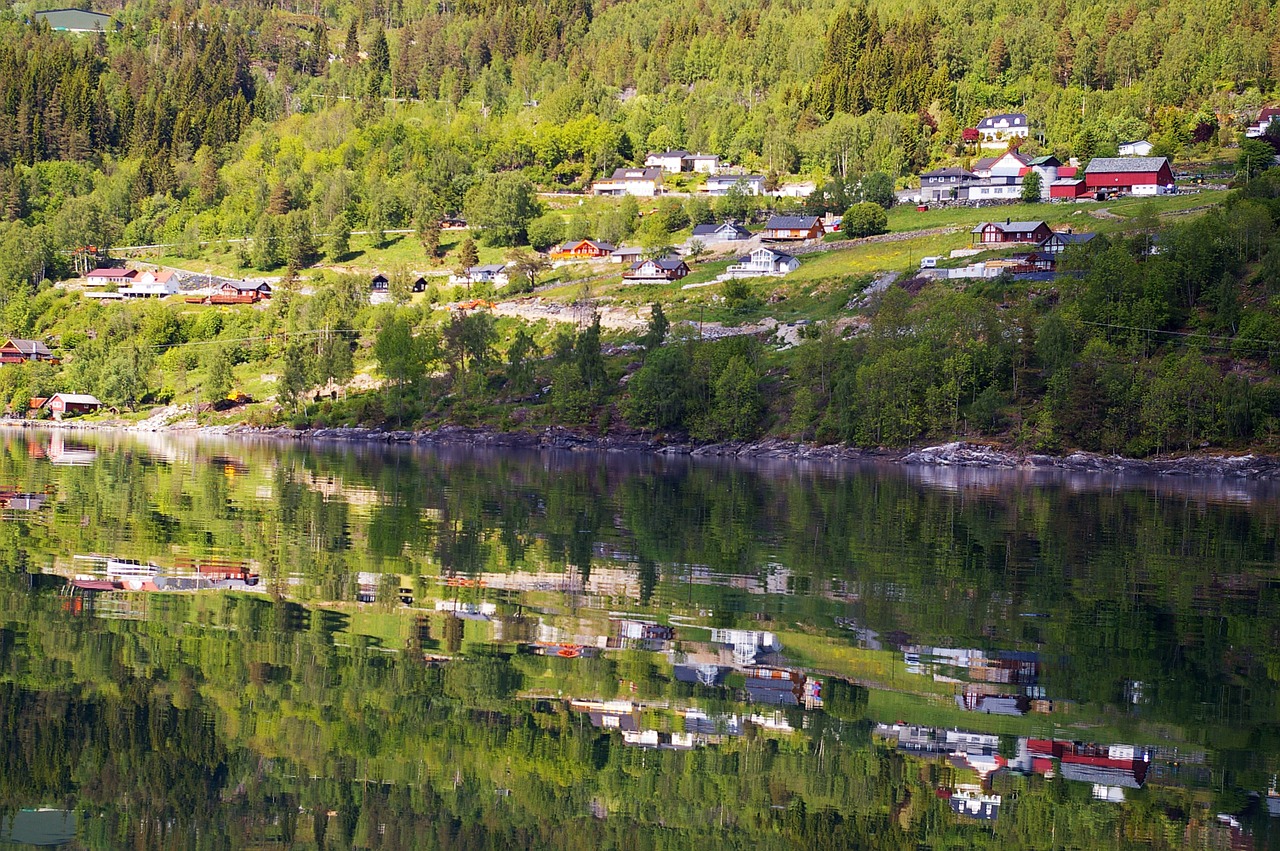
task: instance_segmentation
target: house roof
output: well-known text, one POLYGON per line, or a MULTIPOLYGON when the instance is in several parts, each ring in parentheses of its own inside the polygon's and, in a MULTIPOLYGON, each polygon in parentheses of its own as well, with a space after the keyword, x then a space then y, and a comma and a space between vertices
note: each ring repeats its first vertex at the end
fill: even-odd
POLYGON ((373 283, 379 283, 377 282, 387 283, 389 280, 387 276, 383 274, 379 273, 374 275, 371 279, 373 283))
POLYGON ((751 257, 762 252, 768 253, 773 261, 783 260, 784 261, 795 259, 792 255, 762 246, 752 251, 750 255, 739 258, 740 262, 748 261, 751 257))
POLYGON ((634 180, 638 181, 651 180, 655 181, 661 179, 662 175, 662 169, 655 167, 650 167, 646 168, 620 168, 615 170, 611 179, 616 181, 621 180, 634 180))
POLYGON ((137 274, 134 270, 114 268, 96 268, 88 273, 86 277, 94 277, 116 279, 132 278, 137 274))
POLYGON ((95 397, 87 394, 58 393, 48 399, 51 401, 56 398, 68 404, 84 404, 99 405, 103 404, 95 397))
POLYGON ((819 224, 819 219, 815 217, 793 216, 771 216, 766 225, 766 229, 773 230, 805 230, 813 228, 819 224))
POLYGON ((703 236, 712 235, 724 232, 729 232, 741 235, 749 235, 750 233, 746 228, 736 223, 730 222, 719 224, 703 224, 694 226, 691 236, 703 236))
MULTIPOLYGON (((961 168, 955 167, 947 167, 933 170, 922 174, 921 177, 963 177, 972 179, 976 179, 976 175, 971 172, 961 168)), ((980 160, 975 164, 975 168, 980 168, 982 163, 988 160, 980 160)), ((994 162, 996 158, 988 158, 990 162, 994 162)))
POLYGON ((10 344, 24 355, 51 355, 52 353, 43 342, 34 340, 28 340, 16 338, 7 338, 6 344, 10 344))
POLYGON ((584 245, 590 245, 598 250, 609 253, 616 251, 617 247, 609 243, 595 240, 585 239, 583 240, 576 240, 564 243, 559 248, 560 251, 570 251, 579 246, 584 245))
POLYGON ((1260 124, 1264 125, 1276 118, 1280 118, 1280 107, 1265 107, 1259 114, 1256 124, 1260 124))
POLYGON ((722 184, 735 185, 740 181, 751 183, 752 182, 762 182, 766 179, 764 175, 742 174, 721 174, 719 175, 712 175, 707 177, 707 184, 722 184))
POLYGON ((1076 176, 1078 172, 1078 167, 1074 166, 1060 166, 1058 170, 1058 177, 1062 179, 1076 176))
POLYGON ((240 292, 263 291, 268 292, 272 291, 270 285, 264 282, 257 283, 251 282, 245 282, 227 281, 222 286, 223 289, 232 288, 240 292))
POLYGON ((77 9, 58 9, 33 13, 33 18, 46 20, 51 28, 57 30, 80 31, 92 31, 99 30, 106 31, 110 29, 111 19, 110 15, 77 9))
POLYGON ((496 275, 504 272, 506 268, 506 264, 487 264, 474 266, 467 269, 468 273, 473 275, 480 274, 485 274, 496 275))
POLYGON ((670 255, 665 257, 633 263, 632 270, 637 269, 643 266, 647 263, 652 263, 664 271, 674 271, 685 265, 684 261, 680 257, 670 255))
POLYGON ((1026 115, 1021 113, 1011 113, 1009 114, 1001 114, 990 116, 979 122, 977 129, 998 129, 996 125, 1001 125, 1013 127, 1028 127, 1028 120, 1026 115))
POLYGON ((1055 238, 1059 241, 1065 244, 1077 245, 1087 243, 1095 238, 1096 234, 1091 232, 1077 233, 1072 233, 1056 232, 1050 237, 1045 239, 1046 243, 1050 239, 1055 238))
POLYGON ((636 246, 620 246, 611 253, 615 256, 623 257, 626 256, 637 256, 643 254, 644 250, 643 248, 636 246))
POLYGON ((1047 155, 1028 160, 1028 165, 1033 166, 1061 166, 1061 161, 1056 157, 1052 155, 1047 155))
POLYGON ((979 233, 989 226, 993 226, 1002 231, 1023 232, 1029 232, 1048 225, 1043 221, 1010 221, 1008 222, 985 222, 978 225, 972 230, 972 233, 979 233))
POLYGON ((1085 170, 1086 174, 1122 173, 1129 172, 1155 172, 1169 165, 1167 157, 1099 157, 1091 160, 1085 170))
POLYGON ((719 160, 719 155, 698 153, 696 154, 688 155, 688 158, 692 160, 719 160))
POLYGON ((1149 141, 1143 139, 1141 140, 1136 140, 1128 141, 1120 143, 1118 147, 1122 148, 1125 147, 1129 147, 1142 144, 1151 145, 1149 141))
POLYGON ((663 152, 649 152, 647 156, 650 157, 660 157, 664 158, 675 157, 685 158, 690 156, 689 152, 682 150, 670 150, 663 152))

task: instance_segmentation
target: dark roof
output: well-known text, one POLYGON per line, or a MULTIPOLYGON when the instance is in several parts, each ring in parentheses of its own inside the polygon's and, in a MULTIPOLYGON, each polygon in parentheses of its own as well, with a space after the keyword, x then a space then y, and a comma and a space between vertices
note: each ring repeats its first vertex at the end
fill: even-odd
POLYGON ((487 264, 470 267, 466 270, 470 275, 483 274, 495 275, 503 272, 506 268, 506 264, 487 264))
POLYGON ((786 706, 798 706, 799 702, 795 694, 795 684, 788 680, 769 680, 749 679, 746 684, 746 688, 749 698, 752 702, 786 706))
POLYGON ((675 271, 685 265, 681 258, 672 256, 649 260, 645 260, 636 262, 631 265, 630 271, 636 271, 650 262, 660 269, 666 271, 675 271))
POLYGON ((1081 233, 1068 233, 1056 232, 1050 237, 1046 238, 1046 242, 1050 239, 1056 238, 1061 242, 1065 244, 1084 244, 1095 238, 1096 234, 1091 232, 1081 233))
POLYGON ((1043 221, 1011 221, 1009 222, 985 222, 978 225, 973 229, 972 233, 978 233, 989 226, 993 226, 1002 231, 1023 232, 1031 232, 1043 226, 1047 226, 1047 223, 1043 221))
POLYGON ((773 230, 799 230, 810 229, 818 225, 819 219, 815 217, 793 216, 771 216, 766 225, 766 229, 773 230))
MULTIPOLYGON (((699 671, 697 667, 686 665, 674 665, 673 669, 676 680, 680 682, 693 683, 702 682, 699 675, 699 671)), ((713 680, 713 684, 720 684, 730 669, 722 666, 716 666, 716 672, 713 680)))
POLYGON ((750 232, 744 227, 735 223, 730 222, 721 224, 708 224, 696 225, 693 229, 692 236, 707 236, 727 232, 742 236, 750 236, 750 232))
POLYGON ((669 157, 678 156, 682 158, 688 157, 690 156, 689 152, 682 150, 669 150, 664 152, 650 152, 647 156, 651 157, 655 156, 660 157, 669 157))
POLYGON ((12 344, 20 353, 27 355, 51 355, 52 353, 43 342, 34 340, 27 340, 15 338, 8 338, 7 342, 12 344))
MULTIPOLYGON (((966 177, 972 179, 976 179, 976 175, 971 172, 961 168, 955 167, 948 167, 933 170, 922 174, 921 177, 966 177)), ((984 160, 980 160, 975 164, 975 168, 980 168, 984 160)), ((994 162, 994 158, 990 158, 990 162, 994 162)))
POLYGON ((1060 761, 1061 775, 1068 780, 1131 788, 1140 788, 1145 777, 1145 765, 1137 764, 1132 768, 1105 767, 1072 762, 1060 761))
POLYGON ((376 274, 372 277, 372 283, 388 283, 389 281, 388 277, 380 273, 376 274))
POLYGON ((1094 174, 1159 171, 1163 167, 1167 167, 1169 163, 1167 157, 1099 157, 1091 160, 1085 170, 1085 174, 1094 174))
POLYGON ((1027 164, 1031 166, 1044 165, 1051 165, 1060 166, 1061 162, 1058 158, 1052 155, 1047 155, 1030 160, 1027 164))
POLYGON ((1026 115, 1021 113, 1012 113, 989 116, 978 123, 978 129, 994 129, 996 124, 1002 120, 1006 121, 1009 126, 1020 127, 1024 127, 1028 126, 1028 120, 1026 115))
POLYGON ((112 28, 110 15, 77 9, 60 9, 35 12, 33 18, 46 20, 51 28, 57 30, 91 32, 100 30, 105 32, 112 28))
POLYGON ((611 180, 661 180, 662 174, 661 168, 655 167, 649 167, 647 168, 620 168, 615 170, 612 176, 611 180))

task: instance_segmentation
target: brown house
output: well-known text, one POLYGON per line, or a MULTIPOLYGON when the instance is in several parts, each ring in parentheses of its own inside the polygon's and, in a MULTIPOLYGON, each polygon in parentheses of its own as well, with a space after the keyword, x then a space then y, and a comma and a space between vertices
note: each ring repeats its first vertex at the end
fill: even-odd
POLYGON ((20 363, 26 361, 52 361, 56 359, 44 343, 40 341, 11 338, 7 338, 0 347, 0 363, 20 363))
POLYGON ((1049 225, 1044 221, 1034 222, 1027 221, 1017 222, 1007 220, 1003 222, 986 222, 975 227, 972 232, 974 244, 1032 243, 1038 244, 1049 238, 1053 232, 1049 225))
POLYGON ((624 279, 634 281, 671 281, 678 280, 689 274, 690 270, 687 264, 679 257, 668 256, 663 258, 645 260, 633 264, 628 271, 623 274, 624 279))
POLYGON ((768 221, 762 235, 763 240, 786 241, 801 241, 821 238, 825 234, 821 219, 817 217, 791 216, 772 216, 768 221))

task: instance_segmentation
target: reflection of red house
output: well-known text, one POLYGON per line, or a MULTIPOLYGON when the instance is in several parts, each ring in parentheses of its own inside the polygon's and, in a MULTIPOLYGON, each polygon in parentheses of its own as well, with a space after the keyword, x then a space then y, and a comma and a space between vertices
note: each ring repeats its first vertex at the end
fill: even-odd
POLYGON ((592 240, 580 240, 575 242, 568 242, 556 248, 550 255, 552 259, 567 260, 599 259, 610 256, 617 247, 608 243, 592 240))
POLYGON ((1033 759, 1033 770, 1046 774, 1052 770, 1050 759, 1057 759, 1064 779, 1137 789, 1144 784, 1150 765, 1150 756, 1145 750, 1128 745, 1104 745, 1056 740, 1029 739, 1027 747, 1033 759))

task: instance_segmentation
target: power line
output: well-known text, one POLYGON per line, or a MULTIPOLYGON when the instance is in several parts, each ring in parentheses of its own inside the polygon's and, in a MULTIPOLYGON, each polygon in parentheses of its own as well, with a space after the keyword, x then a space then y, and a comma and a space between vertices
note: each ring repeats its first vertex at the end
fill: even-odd
MULTIPOLYGON (((1251 343, 1272 347, 1277 346, 1277 341, 1246 338, 1236 336, 1214 335, 1201 332, 1191 332, 1171 331, 1090 321, 1079 319, 1075 319, 1081 324, 1099 327, 1155 334, 1160 334, 1185 338, 1200 338, 1210 340, 1228 341, 1233 344, 1237 342, 1251 343)), ((1214 347, 1225 348, 1220 344, 1210 344, 1214 347)))
POLYGON ((286 340, 290 337, 297 337, 320 334, 357 334, 356 329, 310 329, 229 339, 220 339, 179 343, 155 344, 141 348, 166 349, 187 346, 199 346, 218 345, 234 343, 265 341, 269 342, 277 338, 286 340))

